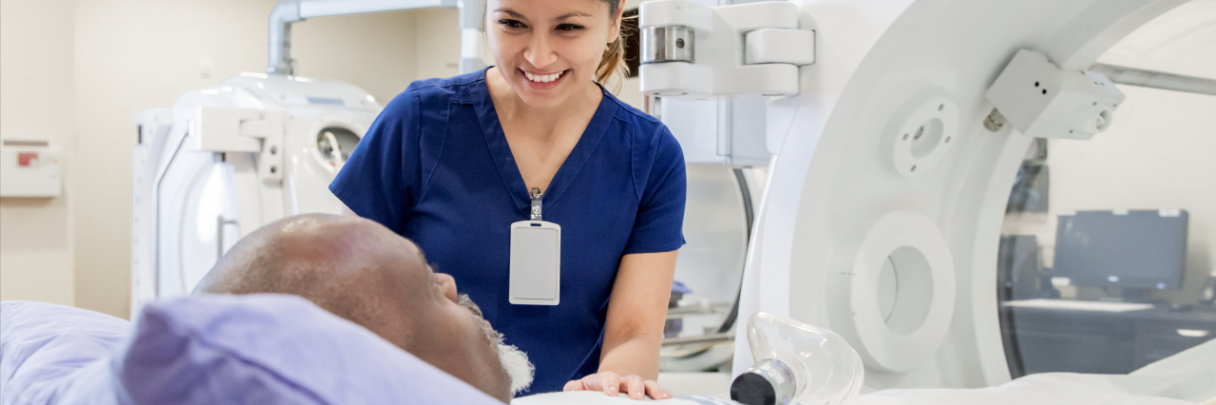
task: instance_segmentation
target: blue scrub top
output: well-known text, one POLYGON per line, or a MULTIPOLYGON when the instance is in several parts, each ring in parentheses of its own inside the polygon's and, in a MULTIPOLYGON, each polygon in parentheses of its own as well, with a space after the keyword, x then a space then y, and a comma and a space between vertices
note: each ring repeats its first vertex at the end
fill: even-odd
POLYGON ((543 194, 543 219, 561 225, 560 306, 513 305, 508 302, 510 224, 529 219, 530 198, 504 134, 482 71, 454 77, 415 82, 388 104, 357 146, 329 189, 358 215, 376 221, 418 244, 437 271, 453 275, 461 291, 470 295, 493 326, 505 336, 505 342, 524 350, 536 366, 535 382, 523 395, 561 390, 566 382, 597 372, 609 297, 623 254, 675 251, 683 244, 682 225, 686 194, 686 178, 683 154, 675 138, 661 122, 633 108, 606 92, 587 128, 543 194))

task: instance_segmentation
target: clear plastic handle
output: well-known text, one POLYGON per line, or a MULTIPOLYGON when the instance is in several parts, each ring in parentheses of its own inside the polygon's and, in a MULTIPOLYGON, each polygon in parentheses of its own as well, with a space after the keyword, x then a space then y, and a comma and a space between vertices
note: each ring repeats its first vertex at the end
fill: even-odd
POLYGON ((831 331, 777 315, 761 312, 751 316, 748 321, 748 340, 756 365, 737 377, 731 387, 731 399, 747 405, 778 405, 791 404, 814 405, 834 405, 846 402, 858 393, 864 379, 864 368, 859 356, 843 337, 831 331))

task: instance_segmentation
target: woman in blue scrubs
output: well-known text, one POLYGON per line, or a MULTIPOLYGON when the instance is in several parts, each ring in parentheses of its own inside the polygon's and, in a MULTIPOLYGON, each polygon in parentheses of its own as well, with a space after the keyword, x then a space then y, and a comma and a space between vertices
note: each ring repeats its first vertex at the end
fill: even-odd
POLYGON ((681 233, 685 200, 685 168, 681 149, 664 124, 616 99, 600 85, 624 69, 620 34, 623 0, 488 0, 485 25, 496 66, 461 76, 415 82, 390 102, 366 134, 330 188, 355 214, 375 220, 418 244, 438 271, 450 274, 509 343, 526 352, 537 367, 533 385, 520 395, 563 390, 598 390, 614 396, 622 390, 635 399, 671 397, 657 382, 659 350, 678 248, 685 242, 681 233), (511 223, 529 219, 532 188, 542 190, 543 219, 561 226, 560 305, 511 305, 508 298, 511 223))

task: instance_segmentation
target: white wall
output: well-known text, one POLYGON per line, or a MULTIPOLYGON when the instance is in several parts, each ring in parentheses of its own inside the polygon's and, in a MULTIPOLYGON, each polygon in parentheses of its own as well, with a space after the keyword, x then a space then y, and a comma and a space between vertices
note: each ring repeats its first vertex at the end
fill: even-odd
MULTIPOLYGON (((416 17, 415 32, 417 57, 414 62, 417 79, 423 79, 441 77, 449 77, 458 74, 458 65, 461 42, 459 26, 459 17, 457 9, 426 9, 416 11, 416 17)), ((493 61, 487 56, 486 61, 493 61)))
POLYGON ((1020 224, 1007 222, 1006 233, 1035 234, 1043 248, 1043 263, 1051 266, 1058 214, 1070 211, 1091 210, 1180 208, 1189 211, 1188 250, 1184 289, 1177 291, 1156 293, 1155 297, 1183 304, 1194 303, 1209 273, 1216 270, 1216 131, 1210 123, 1211 116, 1216 112, 1216 97, 1128 86, 1118 86, 1128 97, 1116 113, 1110 129, 1088 141, 1053 140, 1049 144, 1048 166, 1050 170, 1050 212, 1045 216, 1023 216, 1020 224))
MULTIPOLYGON (((292 53, 297 62, 295 74, 302 76, 344 81, 354 84, 368 91, 382 103, 386 104, 418 77, 418 61, 426 58, 420 57, 417 26, 422 19, 417 17, 422 10, 317 18, 293 24, 292 53)), ((459 30, 454 21, 445 34, 454 34, 458 45, 459 30)), ((266 65, 265 54, 259 67, 261 71, 266 65)), ((266 42, 264 32, 261 41, 266 42)))
MULTIPOLYGON (((73 0, 0 0, 0 130, 1 138, 47 140, 63 149, 66 175, 73 166, 74 119, 70 105, 73 95, 73 0)), ((71 231, 72 203, 79 200, 69 187, 65 187, 65 193, 60 197, 48 199, 0 198, 0 299, 37 300, 73 306, 75 293, 71 231)))

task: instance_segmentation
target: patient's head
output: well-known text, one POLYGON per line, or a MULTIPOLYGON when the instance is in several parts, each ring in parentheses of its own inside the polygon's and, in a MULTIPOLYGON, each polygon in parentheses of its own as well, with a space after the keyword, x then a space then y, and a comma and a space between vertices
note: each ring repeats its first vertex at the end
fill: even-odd
POLYGON ((530 366, 523 354, 501 343, 501 338, 481 316, 476 306, 466 297, 457 295, 455 282, 450 276, 434 273, 416 245, 374 222, 362 218, 326 215, 302 215, 281 220, 266 226, 241 240, 222 258, 196 289, 196 293, 236 294, 277 293, 298 295, 339 316, 362 326, 415 356, 505 402, 530 379, 530 366))

